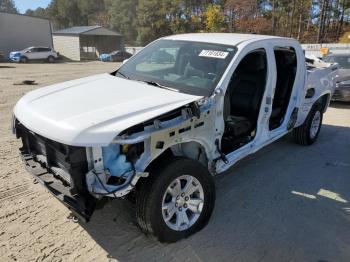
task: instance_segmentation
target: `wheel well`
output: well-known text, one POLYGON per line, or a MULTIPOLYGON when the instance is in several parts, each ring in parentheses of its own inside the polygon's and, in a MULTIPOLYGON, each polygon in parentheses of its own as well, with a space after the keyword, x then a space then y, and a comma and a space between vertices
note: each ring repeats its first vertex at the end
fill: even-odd
POLYGON ((149 173, 150 175, 147 177, 141 177, 137 183, 136 186, 136 191, 139 190, 141 185, 148 179, 149 179, 153 172, 155 170, 159 169, 161 166, 166 164, 170 158, 174 157, 175 156, 172 151, 171 148, 167 148, 166 150, 162 152, 159 156, 152 160, 150 164, 146 167, 145 172, 149 173))
POLYGON ((156 158, 149 164, 145 170, 145 172, 150 172, 156 168, 162 165, 166 162, 167 159, 174 156, 173 152, 172 152, 171 148, 169 148, 164 151, 156 158))
MULTIPOLYGON (((183 157, 195 160, 202 164, 206 168, 208 168, 208 164, 207 155, 204 147, 200 143, 196 142, 185 142, 187 143, 182 143, 174 145, 168 148, 164 151, 158 156, 154 159, 151 162, 146 168, 145 171, 151 175, 153 170, 156 170, 170 162, 168 160, 177 157, 183 157), (192 153, 197 151, 197 158, 195 156, 196 154, 192 153)), ((147 179, 150 177, 141 177, 136 186, 136 190, 138 190, 139 186, 147 179)))
POLYGON ((194 141, 190 141, 192 142, 188 142, 177 144, 171 147, 171 149, 175 156, 179 156, 184 157, 195 160, 202 164, 203 166, 207 168, 208 166, 208 160, 205 148, 199 143, 194 141))
POLYGON ((145 172, 149 172, 156 167, 160 166, 165 164, 169 158, 176 156, 183 157, 195 160, 197 161, 207 168, 208 166, 208 160, 207 155, 205 149, 200 143, 192 141, 193 142, 187 142, 174 145, 168 148, 164 151, 149 164, 146 169, 145 172))
POLYGON ((322 96, 318 99, 318 103, 320 103, 321 107, 323 113, 325 113, 327 109, 330 102, 330 94, 326 94, 322 96))

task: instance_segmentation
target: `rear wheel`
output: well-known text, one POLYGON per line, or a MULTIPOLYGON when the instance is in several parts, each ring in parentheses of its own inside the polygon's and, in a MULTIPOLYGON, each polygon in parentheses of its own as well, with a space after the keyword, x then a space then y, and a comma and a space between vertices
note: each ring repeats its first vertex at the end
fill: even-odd
POLYGON ((312 108, 303 125, 294 129, 293 132, 294 139, 296 143, 303 145, 310 145, 314 143, 317 139, 322 125, 323 116, 322 109, 320 104, 315 104, 312 108))
POLYGON ((215 187, 213 178, 206 169, 200 164, 193 160, 182 158, 173 158, 164 166, 154 171, 149 178, 144 179, 137 191, 136 204, 136 210, 137 220, 142 230, 155 236, 162 242, 173 242, 186 237, 202 229, 208 222, 214 206, 215 200, 215 187))
POLYGON ((55 58, 53 56, 49 56, 47 59, 48 62, 50 63, 54 63, 55 62, 55 58))

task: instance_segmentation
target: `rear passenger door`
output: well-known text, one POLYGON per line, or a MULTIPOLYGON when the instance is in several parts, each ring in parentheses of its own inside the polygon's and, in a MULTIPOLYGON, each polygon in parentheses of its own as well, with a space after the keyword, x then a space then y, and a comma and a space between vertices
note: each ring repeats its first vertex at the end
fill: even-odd
POLYGON ((35 59, 38 59, 43 60, 48 58, 51 54, 51 49, 47 48, 43 48, 41 47, 36 49, 38 49, 37 56, 36 54, 37 58, 35 59))

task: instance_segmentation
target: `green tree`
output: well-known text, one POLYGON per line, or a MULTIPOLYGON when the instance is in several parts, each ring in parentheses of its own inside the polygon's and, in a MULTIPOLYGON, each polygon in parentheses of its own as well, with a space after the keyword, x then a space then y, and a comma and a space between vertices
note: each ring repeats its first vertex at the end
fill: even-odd
POLYGON ((195 1, 173 0, 168 2, 168 8, 167 6, 168 14, 166 15, 169 19, 170 25, 172 33, 176 34, 179 33, 186 33, 202 31, 204 28, 204 23, 203 25, 205 11, 208 4, 214 1, 207 1, 199 0, 195 1))
POLYGON ((55 29, 59 29, 74 26, 82 25, 86 25, 82 18, 80 10, 78 6, 78 4, 77 0, 52 0, 48 8, 48 14, 52 21, 55 29))
MULTIPOLYGON (((216 32, 220 31, 239 32, 254 32, 264 34, 270 34, 297 38, 301 41, 310 43, 318 41, 323 42, 337 42, 342 35, 350 30, 350 0, 221 0, 51 0, 49 7, 45 9, 27 10, 27 14, 51 19, 55 29, 79 25, 99 25, 112 28, 122 33, 129 44, 135 44, 136 38, 140 44, 146 44, 155 39, 166 35, 202 31, 216 32)), ((0 11, 11 12, 17 12, 13 0, 0 0, 0 11)))
POLYGON ((220 32, 223 26, 224 26, 225 18, 224 14, 221 10, 221 7, 218 5, 209 5, 205 13, 205 27, 208 32, 220 32))
POLYGON ((96 24, 100 25, 104 22, 99 19, 104 16, 104 13, 106 13, 105 6, 105 1, 103 0, 77 0, 77 5, 80 12, 80 19, 82 23, 90 25, 96 24))
POLYGON ((137 8, 138 30, 138 40, 140 44, 144 45, 162 36, 173 34, 170 28, 170 18, 166 16, 169 14, 168 10, 169 4, 172 0, 165 0, 161 1, 155 0, 139 0, 137 8))
POLYGON ((34 10, 32 10, 30 9, 26 10, 25 14, 28 15, 37 17, 46 18, 50 18, 48 12, 49 11, 45 8, 42 8, 40 7, 34 10))
POLYGON ((18 11, 13 0, 0 0, 0 11, 3 12, 14 13, 18 13, 18 11))
POLYGON ((135 44, 137 37, 138 32, 137 31, 137 16, 136 11, 138 0, 127 0, 129 1, 121 0, 113 0, 109 9, 110 20, 110 24, 113 29, 123 34, 125 41, 129 44, 135 44))

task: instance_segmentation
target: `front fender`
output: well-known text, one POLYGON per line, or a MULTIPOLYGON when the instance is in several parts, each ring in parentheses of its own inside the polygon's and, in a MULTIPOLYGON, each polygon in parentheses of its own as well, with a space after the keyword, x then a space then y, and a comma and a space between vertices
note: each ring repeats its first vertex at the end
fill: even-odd
POLYGON ((215 157, 215 145, 209 142, 215 141, 215 128, 213 124, 214 110, 201 110, 199 117, 190 114, 189 118, 182 115, 167 121, 159 122, 156 119, 154 124, 144 127, 144 131, 124 137, 119 137, 114 140, 114 143, 123 144, 131 144, 143 142, 144 144, 144 152, 135 165, 136 169, 139 171, 143 171, 156 159, 170 149, 174 155, 179 155, 189 157, 195 159, 193 151, 191 154, 189 151, 200 149, 203 151, 202 160, 205 158, 210 171, 212 161, 215 157))

